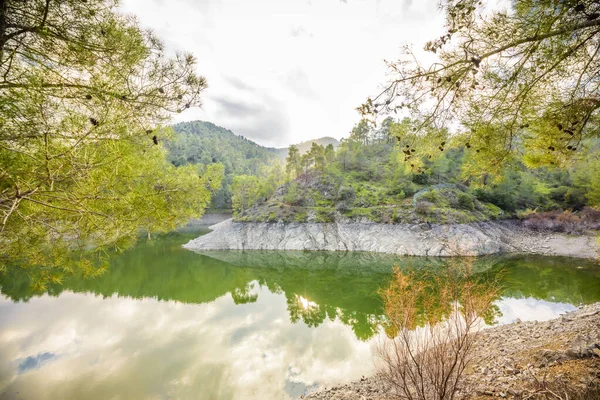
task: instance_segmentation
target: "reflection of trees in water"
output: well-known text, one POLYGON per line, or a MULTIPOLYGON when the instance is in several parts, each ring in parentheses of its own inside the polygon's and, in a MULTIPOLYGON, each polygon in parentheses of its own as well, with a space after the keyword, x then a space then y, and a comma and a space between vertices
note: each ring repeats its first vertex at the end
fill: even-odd
POLYGON ((319 305, 302 296, 296 294, 286 295, 287 307, 290 317, 291 322, 296 323, 302 320, 308 327, 317 327, 327 319, 334 322, 337 318, 346 325, 352 327, 354 333, 357 338, 364 341, 368 340, 378 333, 380 327, 385 320, 384 316, 380 315, 341 309, 330 305, 319 305))
POLYGON ((256 302, 258 298, 258 293, 251 293, 255 288, 254 282, 246 284, 243 288, 236 288, 230 293, 236 305, 252 303, 256 302))
POLYGON ((415 399, 452 399, 465 370, 472 357, 483 315, 493 319, 492 303, 501 296, 501 286, 497 280, 498 274, 473 274, 472 259, 453 259, 444 270, 427 272, 396 269, 389 285, 380 291, 388 319, 386 332, 389 338, 381 343, 378 352, 381 364, 379 373, 386 384, 393 388, 400 398, 415 399))
MULTIPOLYGON (((66 290, 84 293, 92 293, 106 297, 113 296, 136 298, 150 298, 196 304, 211 302, 218 298, 230 294, 236 304, 254 303, 259 299, 259 288, 266 288, 272 293, 285 295, 290 320, 315 327, 328 320, 338 320, 351 327, 358 339, 367 340, 377 333, 383 321, 382 301, 376 292, 390 281, 390 255, 364 254, 341 254, 266 252, 226 253, 228 262, 180 249, 181 239, 167 237, 148 244, 143 243, 113 260, 107 273, 96 279, 68 278, 61 284, 49 285, 45 293, 56 297, 66 290)), ((505 286, 504 297, 532 297, 552 301, 561 301, 574 303, 600 301, 600 268, 584 261, 576 261, 580 269, 574 268, 570 259, 531 257, 477 259, 474 269, 479 280, 490 279, 504 269, 502 277, 505 286)), ((0 275, 0 291, 14 301, 25 301, 43 293, 31 291, 27 269, 14 268, 4 275, 0 275)), ((396 262, 405 270, 426 271, 442 271, 448 261, 395 257, 396 262)), ((491 309, 485 319, 490 322, 498 310, 491 309)))

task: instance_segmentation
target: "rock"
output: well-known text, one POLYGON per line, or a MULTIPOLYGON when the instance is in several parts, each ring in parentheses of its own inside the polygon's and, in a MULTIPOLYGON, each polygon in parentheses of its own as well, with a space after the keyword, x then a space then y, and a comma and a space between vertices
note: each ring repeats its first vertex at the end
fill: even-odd
MULTIPOLYGON (((528 398, 536 389, 530 385, 536 380, 559 381, 563 384, 584 386, 595 379, 598 371, 599 360, 580 358, 600 357, 600 302, 571 312, 559 319, 543 322, 524 322, 501 326, 484 330, 475 344, 473 363, 470 373, 466 374, 460 384, 460 391, 455 398, 460 400, 472 398, 473 394, 481 396, 509 398, 513 399, 528 398), (574 363, 579 363, 575 377, 572 374, 574 363), (535 334, 539 334, 540 339, 533 339, 535 334)), ((308 395, 313 400, 335 399, 387 400, 395 397, 380 379, 362 378, 336 393, 347 397, 333 397, 325 392, 308 395), (378 392, 370 391, 371 387, 377 388, 378 392)))
MULTIPOLYGON (((243 223, 228 220, 210 227, 214 231, 187 243, 183 247, 193 250, 298 250, 333 251, 360 251, 419 256, 474 256, 510 252, 549 253, 549 251, 535 250, 521 245, 532 233, 509 222, 483 222, 467 224, 435 224, 427 225, 363 223, 343 223, 339 222, 327 223, 282 223, 251 222, 243 223)), ((552 254, 579 257, 594 257, 599 248, 595 241, 588 241, 586 237, 574 237, 554 235, 552 254)))

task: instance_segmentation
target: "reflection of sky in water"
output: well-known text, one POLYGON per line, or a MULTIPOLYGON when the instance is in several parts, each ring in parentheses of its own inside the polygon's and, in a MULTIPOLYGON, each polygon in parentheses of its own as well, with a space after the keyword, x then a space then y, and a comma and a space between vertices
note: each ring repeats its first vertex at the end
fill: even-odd
POLYGON ((6 299, 0 300, 0 393, 9 398, 38 399, 83 398, 87 399, 184 398, 258 399, 296 397, 315 385, 330 385, 346 379, 354 379, 372 371, 371 353, 374 342, 366 343, 356 339, 351 328, 338 321, 328 321, 315 328, 309 328, 302 322, 292 324, 289 320, 285 296, 270 293, 265 289, 258 289, 258 299, 255 303, 236 305, 228 294, 209 304, 191 305, 150 299, 136 300, 114 296, 109 298, 66 292, 55 298, 45 295, 23 303, 14 303, 6 299))
POLYGON ((19 363, 17 369, 19 374, 30 370, 39 368, 42 364, 53 359, 57 357, 54 353, 44 352, 33 356, 29 356, 19 363))
MULTIPOLYGON (((56 298, 45 295, 31 299, 26 303, 16 303, 4 298, 0 299, 0 397, 20 399, 136 399, 140 398, 175 399, 265 399, 296 398, 308 390, 360 378, 373 372, 373 353, 379 339, 376 335, 367 342, 358 340, 349 325, 327 319, 317 327, 309 327, 303 322, 291 323, 285 295, 273 293, 255 284, 250 295, 258 295, 256 302, 236 305, 229 294, 206 304, 184 304, 172 301, 158 301, 150 298, 138 300, 115 295, 105 298, 89 294, 77 294, 66 291, 56 298)), ((502 313, 499 323, 511 323, 517 318, 524 320, 546 320, 575 308, 571 305, 527 298, 504 298, 497 303, 502 313)), ((302 309, 309 311, 320 306, 306 297, 293 294, 302 309)))
POLYGON ((523 321, 545 321, 556 317, 562 314, 576 309, 574 305, 563 303, 555 303, 544 300, 529 298, 518 299, 512 298, 503 298, 496 303, 500 309, 502 315, 497 320, 499 324, 505 324, 515 322, 517 318, 523 321))

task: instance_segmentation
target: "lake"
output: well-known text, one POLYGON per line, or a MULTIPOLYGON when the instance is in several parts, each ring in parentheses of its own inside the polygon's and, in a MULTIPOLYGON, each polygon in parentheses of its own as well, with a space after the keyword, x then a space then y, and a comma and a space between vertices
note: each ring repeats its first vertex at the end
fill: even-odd
MULTIPOLYGON (((390 280, 392 267, 431 269, 442 267, 445 260, 400 257, 367 253, 279 252, 246 252, 222 251, 197 254, 179 247, 199 232, 183 232, 170 234, 138 245, 133 249, 113 258, 109 272, 96 279, 68 278, 60 285, 51 285, 45 293, 32 293, 26 272, 15 270, 0 276, 0 399, 294 399, 311 390, 357 379, 374 372, 373 351, 383 336, 380 327, 383 318, 377 290, 390 280)), ((508 323, 516 320, 547 320, 584 304, 600 301, 600 266, 590 261, 562 258, 512 256, 483 258, 477 261, 475 268, 479 273, 500 276, 505 289, 497 304, 501 313, 497 323, 508 323)))

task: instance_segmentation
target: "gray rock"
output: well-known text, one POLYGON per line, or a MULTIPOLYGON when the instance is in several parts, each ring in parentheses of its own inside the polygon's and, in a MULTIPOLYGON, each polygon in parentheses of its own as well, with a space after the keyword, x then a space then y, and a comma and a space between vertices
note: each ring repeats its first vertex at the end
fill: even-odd
POLYGON ((600 249, 594 238, 582 236, 553 235, 549 249, 531 250, 530 244, 535 241, 544 240, 544 236, 525 230, 509 222, 485 222, 466 224, 416 224, 343 223, 339 222, 329 223, 240 223, 227 220, 211 227, 212 232, 186 243, 183 247, 194 250, 292 250, 331 251, 363 251, 416 256, 476 256, 507 252, 522 253, 536 253, 582 257, 594 257, 600 249))

